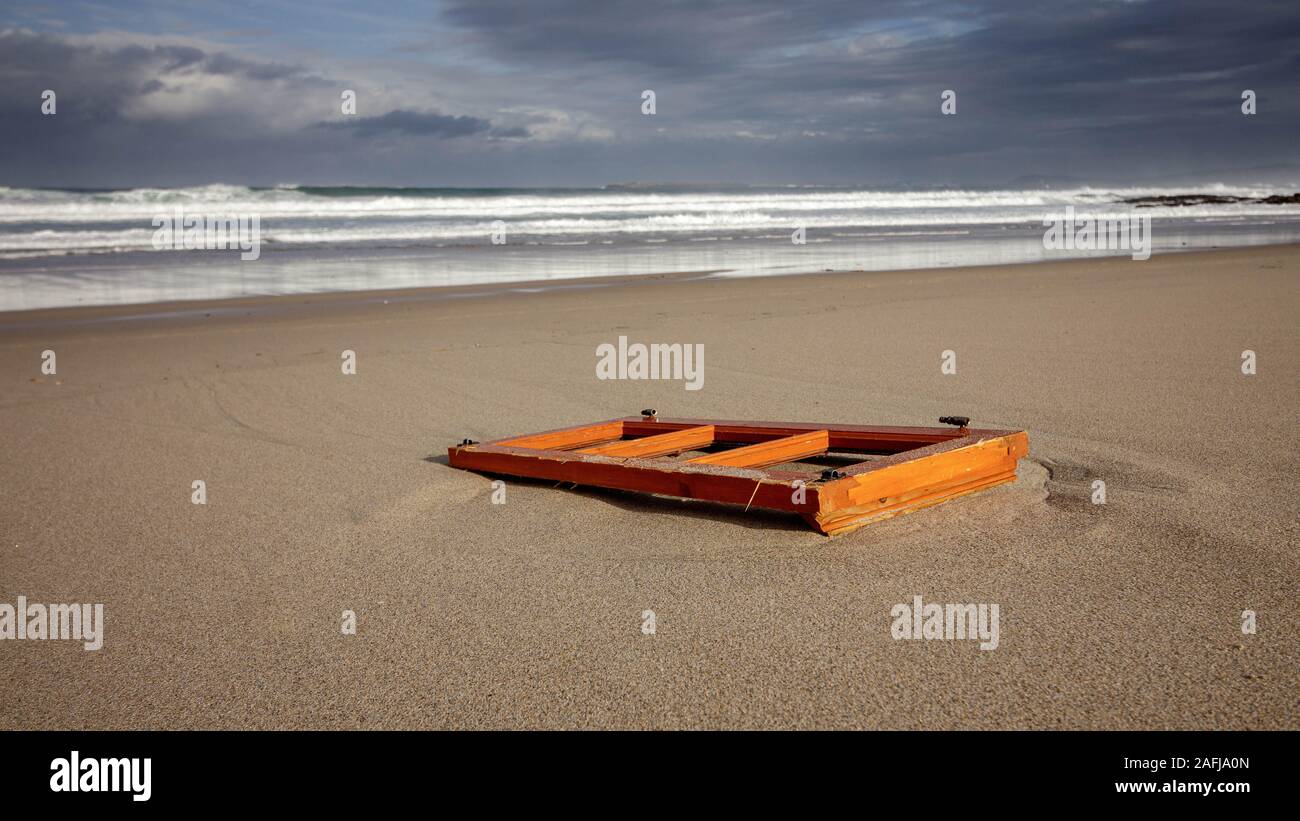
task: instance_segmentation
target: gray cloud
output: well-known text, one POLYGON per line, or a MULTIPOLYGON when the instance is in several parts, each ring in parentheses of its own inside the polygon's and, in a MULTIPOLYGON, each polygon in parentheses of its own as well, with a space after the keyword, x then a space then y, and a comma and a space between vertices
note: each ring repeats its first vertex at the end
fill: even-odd
POLYGON ((1300 126, 1300 5, 1269 0, 1231 6, 1214 0, 1045 3, 1022 0, 900 0, 800 3, 766 0, 673 4, 451 0, 426 36, 413 34, 385 54, 341 64, 260 54, 251 41, 239 53, 188 46, 129 45, 95 48, 52 34, 0 33, 0 184, 157 184, 206 180, 503 185, 583 185, 625 180, 901 184, 997 184, 1032 174, 1112 184, 1212 175, 1248 178, 1258 166, 1300 167, 1295 134, 1300 126), (386 100, 366 96, 360 118, 338 117, 338 92, 367 84, 392 91, 386 100), (59 117, 38 116, 42 88, 59 89, 59 117), (958 92, 958 116, 941 117, 938 94, 949 87, 958 92), (1240 92, 1248 87, 1259 94, 1259 115, 1240 115, 1240 92), (650 87, 659 95, 656 116, 640 115, 640 92, 650 87))
POLYGON ((475 117, 443 115, 435 112, 424 112, 398 109, 379 116, 351 118, 320 123, 321 127, 352 132, 361 137, 371 137, 392 135, 429 136, 441 138, 453 138, 485 133, 491 130, 491 124, 488 120, 475 117))
POLYGON ((730 71, 739 65, 760 64, 771 60, 773 50, 814 46, 871 21, 893 24, 902 28, 923 26, 925 21, 964 20, 975 16, 964 4, 926 0, 828 0, 811 4, 778 0, 710 0, 703 2, 660 4, 629 0, 605 0, 596 5, 586 0, 562 0, 543 4, 498 0, 453 0, 444 10, 444 20, 474 34, 498 55, 541 65, 572 65, 575 61, 646 68, 668 72, 730 71))

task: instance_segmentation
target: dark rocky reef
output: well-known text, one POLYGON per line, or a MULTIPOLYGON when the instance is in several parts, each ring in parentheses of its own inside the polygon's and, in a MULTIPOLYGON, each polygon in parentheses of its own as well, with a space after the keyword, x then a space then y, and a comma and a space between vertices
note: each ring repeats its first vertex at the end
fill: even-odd
POLYGON ((1185 194, 1139 197, 1122 200, 1125 204, 1129 204, 1139 208, 1160 206, 1175 207, 1214 204, 1251 203, 1274 205, 1300 204, 1300 192, 1289 195, 1272 195, 1260 198, 1209 194, 1185 194))

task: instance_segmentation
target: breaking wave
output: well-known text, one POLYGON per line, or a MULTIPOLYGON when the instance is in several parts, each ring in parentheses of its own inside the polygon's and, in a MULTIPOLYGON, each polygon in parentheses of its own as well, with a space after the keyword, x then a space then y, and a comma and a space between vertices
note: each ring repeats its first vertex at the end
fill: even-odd
MULTIPOLYGON (((261 189, 226 184, 183 188, 146 188, 107 191, 0 188, 0 257, 115 252, 150 249, 154 218, 182 209, 186 214, 259 216, 263 241, 274 247, 350 247, 488 244, 496 220, 504 222, 509 241, 545 245, 689 240, 700 241, 772 237, 802 227, 844 237, 890 230, 918 236, 947 234, 964 226, 1031 225, 1069 205, 1082 217, 1126 209, 1123 200, 1186 193, 1188 189, 1083 187, 1060 190, 966 190, 890 191, 802 188, 697 191, 602 189, 473 189, 279 186, 261 189)), ((1300 206, 1251 203, 1226 203, 1143 209, 1154 218, 1218 220, 1300 216, 1300 206)), ((1212 185, 1196 187, 1196 192, 1250 199, 1291 192, 1263 187, 1212 185)))

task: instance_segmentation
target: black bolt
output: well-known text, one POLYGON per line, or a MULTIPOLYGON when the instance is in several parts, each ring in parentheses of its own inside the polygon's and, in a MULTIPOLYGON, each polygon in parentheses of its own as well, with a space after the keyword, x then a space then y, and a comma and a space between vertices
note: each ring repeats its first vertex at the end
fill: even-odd
POLYGON ((474 440, 466 438, 461 441, 461 446, 466 446, 478 444, 479 443, 474 440))
POLYGON ((939 422, 942 424, 952 425, 964 428, 969 424, 971 418, 964 416, 944 416, 939 418, 939 422))
POLYGON ((657 410, 652 408, 651 408, 641 410, 641 416, 648 418, 654 418, 657 414, 657 410))
POLYGON ((847 475, 835 469, 826 469, 821 472, 820 480, 827 481, 843 478, 847 475))

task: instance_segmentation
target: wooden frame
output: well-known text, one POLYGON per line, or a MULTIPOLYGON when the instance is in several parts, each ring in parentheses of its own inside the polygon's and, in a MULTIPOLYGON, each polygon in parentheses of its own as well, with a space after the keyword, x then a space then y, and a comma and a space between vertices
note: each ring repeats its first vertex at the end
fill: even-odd
POLYGON ((641 415, 480 443, 468 441, 449 449, 449 462, 454 468, 726 503, 797 513, 826 536, 846 533, 871 522, 935 504, 1015 479, 1017 461, 1027 453, 1029 439, 1024 431, 968 429, 962 417, 943 418, 961 427, 906 427, 684 419, 660 419, 650 411, 641 415), (836 454, 859 454, 860 460, 821 470, 809 465, 795 465, 778 472, 767 468, 808 458, 843 459, 836 454), (735 446, 684 459, 669 457, 720 445, 735 446))

